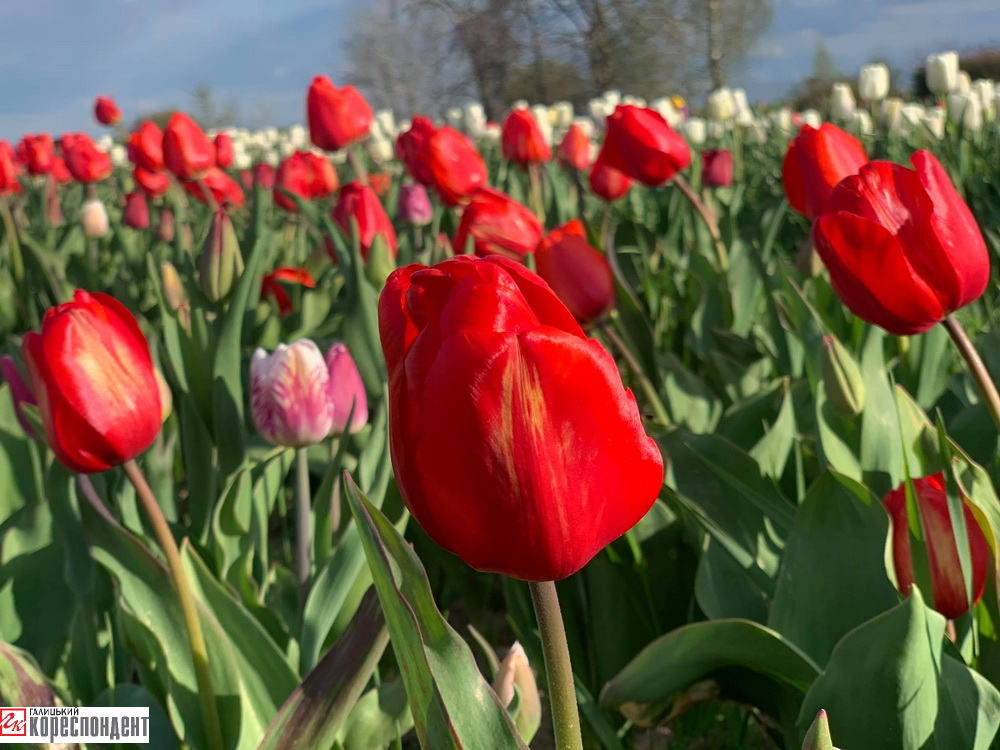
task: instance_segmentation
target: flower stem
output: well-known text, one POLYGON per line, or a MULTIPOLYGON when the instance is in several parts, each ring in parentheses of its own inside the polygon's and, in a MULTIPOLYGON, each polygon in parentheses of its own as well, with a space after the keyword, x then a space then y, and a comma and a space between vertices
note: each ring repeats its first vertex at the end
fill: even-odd
POLYGON ((943 324, 953 340, 960 353, 965 360, 972 375, 975 380, 989 412, 999 430, 1000 428, 1000 395, 983 361, 971 342, 961 325, 953 315, 949 315, 944 319, 943 324))
POLYGON ((310 534, 310 516, 311 498, 307 448, 303 447, 297 449, 296 461, 297 465, 297 484, 295 498, 295 532, 296 536, 295 557, 295 571, 300 590, 300 604, 304 607, 309 583, 311 563, 310 534))
POLYGON ((362 184, 367 185, 369 181, 367 172, 359 152, 360 146, 354 145, 347 150, 348 159, 355 174, 356 179, 362 184))
POLYGON ((640 364, 624 340, 607 321, 599 325, 602 332, 610 339, 638 380, 650 407, 654 413, 657 421, 666 426, 672 424, 659 395, 640 364))
POLYGON ((583 750, 583 744, 571 661, 555 583, 550 581, 529 583, 534 608, 543 650, 555 741, 555 750, 583 750))
POLYGON ((169 572, 176 590, 187 635, 197 682, 208 746, 214 750, 223 750, 223 737, 210 674, 207 650, 194 598, 188 583, 176 542, 157 502, 142 472, 133 459, 122 465, 126 475, 135 488, 138 497, 151 523, 158 542, 167 559, 169 572))
POLYGON ((701 199, 682 175, 676 174, 673 181, 700 215, 712 238, 716 250, 720 271, 724 272, 728 271, 729 265, 728 252, 722 240, 717 221, 715 216, 701 199))
POLYGON ((532 208, 535 213, 544 226, 545 223, 545 215, 541 183, 540 166, 538 162, 531 162, 528 167, 531 186, 531 194, 532 208))

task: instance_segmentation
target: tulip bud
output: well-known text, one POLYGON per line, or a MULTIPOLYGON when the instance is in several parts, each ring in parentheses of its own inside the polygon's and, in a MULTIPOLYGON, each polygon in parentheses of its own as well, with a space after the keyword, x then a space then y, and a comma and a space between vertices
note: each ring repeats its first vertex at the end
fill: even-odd
POLYGON ((838 750, 833 745, 828 719, 826 711, 821 709, 818 713, 807 732, 802 745, 802 750, 838 750))
POLYGON ((858 86, 858 94, 861 99, 868 102, 879 101, 887 96, 890 88, 890 74, 887 66, 879 62, 862 67, 859 75, 858 86))
POLYGON ((422 184, 409 184, 401 186, 399 196, 398 219, 408 225, 420 227, 428 225, 433 217, 433 208, 426 190, 422 184))
POLYGON ((832 335, 824 336, 821 358, 822 374, 828 401, 836 414, 849 419, 860 415, 865 405, 865 392, 863 376, 856 361, 838 339, 832 335))
POLYGON ((933 136, 939 140, 944 137, 947 115, 946 110, 934 107, 929 109, 925 114, 924 123, 933 136))
POLYGON ((369 250, 365 270, 366 276, 377 291, 381 291, 387 278, 396 268, 394 258, 383 234, 376 234, 369 250))
POLYGON ((849 85, 845 83, 834 83, 831 91, 830 102, 830 111, 833 118, 844 122, 852 120, 856 108, 856 104, 854 95, 849 85))
POLYGON ((733 181, 733 153, 727 149, 702 151, 703 167, 702 178, 704 186, 709 188, 730 187, 733 181))
POLYGON ((872 120, 870 114, 864 110, 856 110, 854 118, 854 130, 860 135, 870 135, 874 132, 872 120))
POLYGON ((25 416, 22 409, 23 405, 37 406, 37 401, 29 386, 22 376, 19 368, 11 356, 5 354, 0 360, 0 374, 9 387, 17 420, 27 436, 31 438, 37 438, 36 433, 30 422, 25 416))
POLYGON ((965 71, 960 70, 958 74, 958 80, 957 91, 967 94, 971 92, 972 88, 972 83, 970 75, 965 71))
POLYGON ((159 240, 168 244, 173 242, 175 234, 174 217, 172 210, 168 208, 164 208, 160 213, 160 217, 157 232, 159 240))
POLYGON ((720 122, 728 121, 733 118, 736 112, 736 103, 732 91, 726 87, 722 87, 710 93, 708 97, 707 106, 708 117, 713 120, 720 122))
POLYGON ((146 230, 149 226, 149 214, 148 205, 144 193, 140 191, 127 194, 123 217, 123 224, 137 230, 146 230))
POLYGON ((958 88, 959 84, 959 58, 957 52, 951 51, 938 54, 932 54, 927 56, 925 73, 927 87, 933 94, 944 95, 958 88))
POLYGON ((684 133, 688 141, 693 145, 701 145, 706 141, 707 135, 706 122, 701 118, 693 117, 684 122, 684 133))
POLYGON ((256 349, 251 361, 251 411, 254 424, 259 434, 273 444, 294 447, 301 447, 319 443, 329 435, 333 426, 334 407, 329 397, 329 379, 328 368, 316 344, 307 339, 301 339, 289 345, 280 344, 270 356, 261 348, 256 349))
POLYGON ((983 122, 982 109, 979 98, 970 93, 955 91, 948 95, 947 101, 949 117, 960 125, 963 130, 970 132, 977 132, 982 129, 983 122))
POLYGON ((153 373, 155 378, 160 398, 162 413, 161 420, 161 424, 165 423, 172 412, 172 393, 166 380, 162 373, 158 367, 154 367, 153 373))
POLYGON ((541 723, 541 703, 534 674, 522 646, 516 641, 502 662, 493 682, 493 687, 499 698, 502 705, 509 706, 515 698, 515 685, 520 697, 514 723, 525 743, 530 743, 541 723))
POLYGON ((987 119, 992 119, 994 115, 994 105, 996 86, 992 80, 984 79, 980 79, 973 82, 972 89, 972 94, 979 99, 983 114, 987 119))
POLYGON ((227 296, 235 283, 243 273, 244 265, 234 227, 226 212, 220 209, 214 215, 212 225, 203 246, 199 264, 199 279, 203 293, 211 302, 218 302, 227 296))
POLYGON ((88 199, 83 204, 81 211, 81 218, 84 234, 87 239, 96 240, 104 237, 109 232, 109 219, 104 204, 98 199, 88 199))
POLYGON ((164 297, 171 310, 178 311, 186 302, 186 294, 178 273, 174 265, 168 261, 161 264, 161 281, 164 297))
POLYGON ((367 424, 368 418, 367 396, 362 378, 348 349, 343 343, 335 342, 324 357, 329 377, 329 397, 333 407, 333 422, 331 430, 332 435, 357 432, 367 424), (349 427, 347 422, 349 415, 351 420, 349 427))

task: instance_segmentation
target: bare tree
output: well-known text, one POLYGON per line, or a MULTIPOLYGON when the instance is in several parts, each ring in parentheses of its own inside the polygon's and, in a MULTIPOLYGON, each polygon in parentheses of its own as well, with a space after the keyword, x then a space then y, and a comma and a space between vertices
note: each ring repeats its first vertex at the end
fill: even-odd
POLYGON ((746 55, 770 24, 773 11, 773 0, 689 0, 690 4, 688 14, 696 39, 702 39, 711 87, 716 88, 725 85, 729 69, 746 55))

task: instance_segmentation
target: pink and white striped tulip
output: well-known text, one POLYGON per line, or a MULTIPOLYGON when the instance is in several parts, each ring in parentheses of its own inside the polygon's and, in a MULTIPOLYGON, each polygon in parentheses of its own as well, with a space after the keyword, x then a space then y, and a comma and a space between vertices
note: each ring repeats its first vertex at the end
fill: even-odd
POLYGON ((331 433, 334 419, 334 406, 329 395, 330 380, 326 363, 316 344, 308 339, 300 339, 289 345, 280 345, 271 355, 258 347, 251 360, 251 409, 253 421, 259 434, 273 444, 294 447, 300 447, 319 443, 331 433))
POLYGON ((363 382, 355 363, 348 349, 343 343, 335 342, 328 351, 325 357, 329 375, 329 395, 334 411, 332 433, 338 435, 347 432, 354 433, 364 427, 368 420, 367 396, 363 382), (349 415, 351 419, 350 428, 346 429, 349 415))

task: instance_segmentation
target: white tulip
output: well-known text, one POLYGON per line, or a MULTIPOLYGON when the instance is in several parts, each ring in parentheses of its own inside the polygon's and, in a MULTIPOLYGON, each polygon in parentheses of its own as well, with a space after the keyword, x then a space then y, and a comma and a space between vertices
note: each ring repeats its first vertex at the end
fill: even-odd
POLYGON ((707 131, 706 123, 704 119, 697 117, 690 117, 684 124, 684 134, 691 145, 701 145, 706 141, 707 131))
POLYGON ((994 102, 996 87, 993 81, 988 79, 980 79, 973 82, 972 88, 972 92, 980 101, 983 113, 986 118, 992 119, 994 112, 994 102))
POLYGON ((736 124, 742 127, 748 127, 753 124, 753 115, 749 105, 745 90, 739 88, 732 91, 734 107, 734 114, 736 124))
POLYGON ((791 110, 787 107, 783 107, 772 115, 772 122, 783 132, 787 134, 791 133, 794 129, 793 114, 791 110))
POLYGON ((890 88, 890 73, 887 66, 880 63, 875 63, 863 66, 859 74, 858 87, 858 94, 861 99, 868 102, 874 102, 879 101, 887 96, 890 88))
POLYGON ((387 138, 379 138, 375 139, 370 139, 367 143, 367 150, 374 161, 380 164, 385 164, 392 160, 394 153, 394 147, 392 142, 387 138))
POLYGON ((95 240, 103 237, 109 232, 109 219, 104 204, 98 199, 87 199, 81 207, 81 221, 84 234, 87 239, 95 240))
POLYGON ((707 123, 708 138, 719 140, 725 135, 726 127, 726 123, 710 120, 707 123))
POLYGON ((624 104, 641 107, 646 107, 647 105, 646 100, 640 97, 635 97, 630 95, 626 95, 621 102, 624 104))
POLYGON ((292 125, 289 129, 289 141, 298 148, 305 146, 309 141, 309 137, 307 129, 298 123, 297 125, 292 125))
POLYGON ((650 108, 658 112, 666 121, 671 128, 677 128, 683 123, 683 117, 675 108, 672 101, 669 97, 661 97, 654 100, 650 103, 650 108))
POLYGON ((374 121, 378 124, 383 135, 388 139, 393 139, 397 136, 397 131, 395 123, 394 112, 390 109, 382 109, 375 113, 374 121))
POLYGON ((551 107, 555 115, 553 125, 558 128, 563 129, 567 129, 574 119, 574 109, 572 103, 567 101, 558 101, 551 107))
POLYGON ((959 68, 959 60, 958 53, 953 51, 928 55, 925 70, 927 87, 933 93, 939 95, 946 94, 958 88, 959 68))
POLYGON ((576 124, 581 128, 588 138, 592 140, 596 131, 596 127, 592 119, 588 117, 576 117, 572 120, 572 124, 576 124))
POLYGON ((736 112, 736 103, 732 91, 725 86, 710 93, 708 97, 707 106, 707 114, 710 119, 719 122, 726 121, 732 118, 736 112))
POLYGON ((615 106, 609 106, 607 102, 602 98, 595 98, 588 101, 588 111, 591 118, 599 128, 604 128, 608 116, 613 112, 615 106))
POLYGON ((487 120, 483 106, 478 103, 473 103, 466 106, 464 113, 464 121, 465 131, 470 135, 475 138, 481 137, 485 128, 487 120))
POLYGON ((946 110, 936 107, 929 107, 925 113, 924 124, 933 136, 939 140, 944 137, 947 114, 946 110))
POLYGON ((801 112, 802 122, 805 124, 817 129, 822 125, 822 118, 819 112, 814 109, 808 109, 801 112))
POLYGON ((484 140, 495 143, 499 142, 501 135, 501 128, 496 122, 488 122, 484 130, 483 135, 484 140))
POLYGON ((511 110, 515 110, 528 109, 530 104, 525 99, 519 99, 512 103, 511 110))
POLYGON ((963 93, 971 93, 972 87, 972 83, 970 75, 965 71, 959 71, 957 90, 963 93))
POLYGON ((925 108, 921 105, 916 103, 907 103, 902 106, 901 111, 902 118, 906 126, 906 131, 910 132, 913 128, 920 127, 926 118, 925 108))
POLYGON ((461 129, 464 118, 464 113, 462 109, 458 107, 452 107, 447 110, 445 114, 445 118, 448 125, 449 126, 455 129, 461 129))
POLYGON ((610 112, 622 102, 622 96, 620 91, 616 90, 605 91, 602 97, 605 103, 610 106, 610 112))
POLYGON ((979 98, 970 93, 955 91, 948 95, 947 104, 949 117, 955 122, 960 124, 963 130, 971 132, 977 132, 982 128, 983 120, 982 107, 979 98))
POLYGON ((854 120, 854 128, 856 132, 862 135, 871 135, 874 131, 873 125, 871 117, 867 111, 859 109, 855 111, 854 120))
POLYGON ((119 144, 114 144, 110 150, 109 155, 113 165, 120 167, 124 166, 128 164, 128 156, 127 149, 123 146, 119 144))
POLYGON ((95 145, 102 151, 109 152, 114 144, 112 136, 106 134, 101 136, 96 140, 95 145))
POLYGON ((849 84, 843 83, 834 83, 831 91, 830 100, 830 111, 833 118, 840 121, 846 122, 852 120, 856 107, 856 103, 854 95, 849 84))
POLYGON ((893 133, 899 132, 902 125, 902 108, 903 104, 902 99, 895 97, 889 97, 883 101, 880 110, 880 119, 883 126, 888 132, 893 133))

